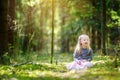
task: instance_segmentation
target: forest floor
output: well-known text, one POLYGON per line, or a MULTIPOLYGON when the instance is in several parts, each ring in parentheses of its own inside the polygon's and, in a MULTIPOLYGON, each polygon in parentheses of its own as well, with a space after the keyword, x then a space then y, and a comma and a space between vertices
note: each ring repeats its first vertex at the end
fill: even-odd
POLYGON ((24 61, 20 63, 16 63, 9 65, 0 65, 0 80, 120 80, 120 67, 114 68, 114 62, 111 60, 110 60, 108 56, 94 56, 92 61, 95 65, 90 68, 89 68, 85 70, 75 71, 70 71, 66 69, 65 65, 73 61, 72 54, 64 53, 66 54, 56 54, 54 55, 53 64, 50 63, 50 54, 42 54, 35 56, 37 55, 32 56, 31 61, 25 62, 24 64, 24 61))

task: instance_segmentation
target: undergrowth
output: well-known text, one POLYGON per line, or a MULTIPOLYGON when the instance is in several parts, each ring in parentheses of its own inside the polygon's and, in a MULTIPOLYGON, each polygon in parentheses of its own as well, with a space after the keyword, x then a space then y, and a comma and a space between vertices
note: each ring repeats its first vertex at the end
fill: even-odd
POLYGON ((112 60, 108 57, 110 56, 93 56, 93 61, 94 66, 91 67, 86 70, 76 71, 70 71, 66 69, 65 65, 73 61, 73 59, 72 54, 65 53, 61 54, 54 54, 53 62, 51 65, 50 60, 50 54, 42 54, 30 53, 29 56, 24 55, 26 56, 19 55, 18 57, 14 57, 14 59, 11 59, 11 64, 9 65, 0 65, 0 80, 118 80, 120 79, 119 74, 120 76, 120 69, 119 65, 116 69, 114 66, 114 60, 112 60))

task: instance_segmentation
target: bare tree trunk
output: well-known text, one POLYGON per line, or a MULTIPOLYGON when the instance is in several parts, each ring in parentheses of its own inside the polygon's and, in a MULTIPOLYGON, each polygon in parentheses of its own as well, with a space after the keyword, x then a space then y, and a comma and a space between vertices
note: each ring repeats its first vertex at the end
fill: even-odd
POLYGON ((92 47, 94 51, 94 49, 97 50, 101 50, 101 22, 99 21, 101 21, 99 17, 101 15, 101 11, 100 4, 96 4, 101 2, 97 2, 97 1, 98 0, 92 0, 92 4, 95 8, 98 7, 97 10, 98 8, 97 12, 95 9, 93 14, 96 14, 94 15, 93 16, 93 20, 95 21, 93 26, 92 29, 92 36, 93 34, 92 39, 92 47), (94 40, 94 38, 95 38, 95 39, 94 40))
POLYGON ((7 19, 8 11, 8 0, 0 0, 0 12, 1 10, 0 15, 0 62, 2 63, 3 60, 2 59, 3 53, 4 55, 7 51, 8 53, 8 23, 7 19))
POLYGON ((61 3, 59 6, 60 10, 61 14, 60 12, 61 20, 61 51, 62 53, 67 52, 69 52, 70 51, 69 46, 69 40, 70 40, 67 34, 65 37, 65 31, 64 26, 66 21, 66 17, 65 13, 66 15, 65 11, 65 7, 64 6, 63 7, 61 3), (66 36, 67 36, 67 37, 66 38, 66 36))
POLYGON ((106 54, 106 44, 105 46, 106 42, 106 33, 107 35, 106 30, 107 32, 106 27, 106 0, 102 0, 101 4, 102 2, 101 8, 102 6, 101 17, 101 28, 102 38, 101 39, 102 43, 101 41, 102 52, 105 56, 106 54))
POLYGON ((96 46, 95 41, 95 29, 93 25, 92 30, 92 43, 91 41, 92 45, 92 49, 95 50, 95 44, 96 46))
MULTIPOLYGON (((64 35, 64 31, 63 27, 65 23, 65 17, 62 17, 61 30, 61 51, 62 53, 65 52, 65 40, 64 35)), ((63 12, 64 12, 64 11, 63 10, 63 12)))
POLYGON ((14 43, 13 44, 14 40, 14 22, 15 8, 15 0, 9 0, 8 5, 9 9, 8 10, 8 36, 9 34, 8 39, 8 43, 10 48, 9 49, 9 54, 11 55, 13 53, 13 49, 14 43))
POLYGON ((29 12, 26 17, 27 22, 27 26, 25 28, 25 35, 23 45, 23 50, 24 52, 29 51, 30 51, 31 47, 31 40, 30 40, 32 36, 33 32, 31 31, 33 31, 32 26, 32 20, 31 22, 32 18, 32 7, 28 7, 28 10, 29 12))
POLYGON ((61 51, 62 53, 67 52, 69 52, 69 37, 64 36, 64 31, 65 31, 63 27, 65 24, 65 17, 62 18, 62 22, 61 25, 62 23, 61 28, 61 51))
POLYGON ((43 32, 44 30, 43 29, 45 16, 44 15, 44 11, 45 11, 43 6, 44 5, 40 4, 40 11, 41 9, 40 18, 40 35, 38 39, 39 39, 38 42, 39 43, 38 48, 40 52, 43 48, 43 40, 44 42, 43 37, 43 32))
POLYGON ((51 48, 51 62, 50 60, 51 64, 53 63, 53 59, 54 49, 54 0, 52 0, 52 35, 51 48))

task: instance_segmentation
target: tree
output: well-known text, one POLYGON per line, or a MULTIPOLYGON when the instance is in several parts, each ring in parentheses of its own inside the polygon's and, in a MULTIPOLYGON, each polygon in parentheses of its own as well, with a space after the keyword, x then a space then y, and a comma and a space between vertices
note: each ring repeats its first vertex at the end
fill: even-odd
POLYGON ((44 9, 45 11, 44 5, 45 5, 44 1, 40 3, 40 11, 41 9, 40 16, 40 35, 38 39, 39 39, 38 42, 39 43, 38 48, 40 51, 43 49, 43 42, 44 42, 43 38, 43 34, 44 28, 43 29, 45 17, 44 12, 45 12, 44 9))
POLYGON ((33 7, 31 6, 27 6, 28 8, 26 9, 30 12, 28 14, 27 12, 26 19, 27 25, 25 27, 25 33, 24 31, 25 34, 23 44, 23 50, 24 52, 29 51, 30 51, 32 47, 31 48, 32 39, 34 34, 32 24, 33 26, 31 19, 32 21, 32 15, 33 7))
POLYGON ((59 7, 60 9, 59 10, 60 10, 60 16, 61 16, 61 51, 63 54, 64 52, 69 52, 69 37, 66 37, 66 36, 69 36, 65 33, 69 31, 65 30, 65 24, 66 24, 67 12, 65 11, 67 8, 66 8, 66 5, 68 5, 66 2, 66 1, 63 3, 62 1, 61 4, 59 4, 59 7), (66 5, 65 5, 66 4, 66 5), (66 36, 65 36, 66 35, 66 36))
POLYGON ((3 53, 4 55, 7 51, 8 53, 8 23, 7 19, 8 11, 8 0, 0 0, 0 12, 1 10, 0 15, 0 62, 2 63, 3 62, 2 59, 3 53))
POLYGON ((101 20, 99 16, 101 16, 101 7, 99 6, 101 6, 99 1, 97 0, 92 0, 93 11, 92 15, 92 19, 90 20, 92 28, 91 35, 92 33, 92 40, 91 44, 92 42, 92 47, 93 51, 96 51, 101 49, 101 20))
POLYGON ((8 36, 9 34, 8 38, 9 50, 9 54, 13 53, 14 39, 14 25, 15 27, 14 22, 15 8, 15 0, 9 0, 8 5, 8 36))
POLYGON ((102 6, 101 13, 101 32, 102 36, 101 37, 101 42, 102 52, 105 56, 106 54, 106 44, 105 46, 106 42, 106 34, 107 34, 106 30, 107 32, 106 27, 106 0, 102 0, 101 5, 102 3, 101 8, 102 6))
POLYGON ((51 65, 53 63, 53 59, 54 49, 54 0, 52 0, 52 34, 51 47, 51 65))

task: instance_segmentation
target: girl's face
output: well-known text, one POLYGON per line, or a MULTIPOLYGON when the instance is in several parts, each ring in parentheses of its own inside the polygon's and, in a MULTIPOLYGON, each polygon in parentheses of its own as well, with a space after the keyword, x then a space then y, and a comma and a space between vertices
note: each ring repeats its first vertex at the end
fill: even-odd
POLYGON ((80 42, 81 46, 85 48, 87 48, 89 45, 89 38, 87 36, 83 36, 82 38, 81 36, 80 42))

